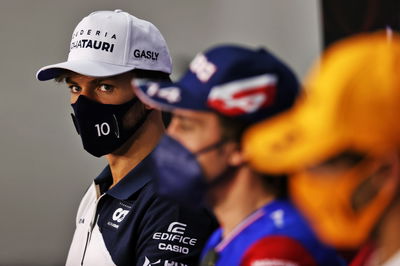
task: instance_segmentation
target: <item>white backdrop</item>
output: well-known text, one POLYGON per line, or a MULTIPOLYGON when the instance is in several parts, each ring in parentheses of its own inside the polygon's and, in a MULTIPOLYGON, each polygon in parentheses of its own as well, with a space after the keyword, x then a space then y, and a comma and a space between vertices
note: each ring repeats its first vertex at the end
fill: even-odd
POLYGON ((75 26, 82 18, 92 11, 106 9, 122 9, 144 19, 150 20, 160 29, 167 41, 174 60, 174 78, 178 77, 191 58, 198 52, 212 45, 225 42, 267 47, 290 64, 302 78, 310 65, 320 52, 320 35, 319 8, 316 0, 116 0, 0 0, 0 71, 1 75, 0 100, 0 170, 0 265, 63 265, 73 232, 75 212, 80 198, 91 181, 103 167, 105 161, 92 157, 82 150, 80 140, 71 122, 68 89, 53 82, 39 82, 35 80, 35 71, 43 65, 64 61, 67 55, 70 37, 75 26))

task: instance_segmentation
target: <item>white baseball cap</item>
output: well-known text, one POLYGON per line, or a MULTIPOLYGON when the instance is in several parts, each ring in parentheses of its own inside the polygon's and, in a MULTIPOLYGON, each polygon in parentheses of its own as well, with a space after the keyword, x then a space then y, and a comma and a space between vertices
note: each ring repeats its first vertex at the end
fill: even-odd
POLYGON ((70 47, 70 51, 67 61, 43 67, 36 74, 37 79, 41 81, 49 80, 55 78, 60 74, 62 70, 70 70, 83 75, 95 77, 106 77, 121 74, 136 69, 159 71, 170 74, 172 71, 172 62, 166 42, 159 30, 151 23, 147 21, 139 19, 121 10, 113 11, 97 11, 90 14, 86 17, 82 19, 73 32, 70 47))

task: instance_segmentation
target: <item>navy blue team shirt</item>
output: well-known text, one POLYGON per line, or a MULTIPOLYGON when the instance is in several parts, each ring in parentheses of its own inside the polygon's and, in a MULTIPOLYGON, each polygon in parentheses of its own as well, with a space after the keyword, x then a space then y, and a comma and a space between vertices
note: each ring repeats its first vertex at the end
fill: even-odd
POLYGON ((76 218, 76 229, 68 256, 66 265, 138 265, 142 266, 157 265, 198 265, 199 257, 202 249, 208 238, 217 226, 215 218, 206 209, 193 210, 183 207, 159 197, 155 193, 152 181, 150 160, 145 159, 117 184, 107 191, 112 183, 112 176, 108 165, 95 180, 82 199, 76 218))

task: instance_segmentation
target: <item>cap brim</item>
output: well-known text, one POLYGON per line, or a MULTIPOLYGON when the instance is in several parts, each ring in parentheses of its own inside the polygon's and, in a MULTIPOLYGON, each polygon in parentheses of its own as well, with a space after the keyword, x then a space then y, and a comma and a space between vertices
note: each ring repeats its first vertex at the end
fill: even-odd
POLYGON ((43 67, 37 72, 36 77, 39 81, 44 81, 56 78, 61 74, 63 70, 69 70, 77 73, 82 75, 94 77, 105 77, 112 76, 124 73, 130 71, 136 67, 130 66, 122 66, 116 65, 100 62, 85 60, 75 60, 73 61, 68 61, 64 62, 43 67))
POLYGON ((191 110, 204 111, 211 110, 206 104, 208 100, 200 95, 193 93, 193 90, 188 90, 178 82, 179 83, 166 82, 162 83, 150 82, 148 80, 132 79, 132 86, 137 96, 142 102, 147 104, 155 108, 165 111, 171 111, 175 109, 184 109, 191 110))
POLYGON ((257 124, 248 129, 245 133, 243 139, 243 144, 245 155, 251 166, 259 172, 269 174, 290 174, 304 169, 322 161, 341 150, 345 145, 345 139, 339 129, 333 133, 329 119, 320 119, 319 115, 315 113, 317 110, 312 110, 301 104, 287 112, 257 124))

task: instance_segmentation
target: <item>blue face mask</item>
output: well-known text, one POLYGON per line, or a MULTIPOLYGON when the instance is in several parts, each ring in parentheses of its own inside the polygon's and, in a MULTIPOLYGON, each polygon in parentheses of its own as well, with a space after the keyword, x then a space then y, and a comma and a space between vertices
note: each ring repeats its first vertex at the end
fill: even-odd
POLYGON ((153 165, 156 189, 159 195, 168 198, 186 206, 193 207, 201 207, 205 202, 205 198, 207 190, 231 178, 237 167, 229 167, 221 174, 213 178, 212 182, 207 182, 203 174, 203 171, 197 159, 198 155, 220 147, 226 141, 222 140, 216 143, 206 147, 195 153, 192 153, 176 140, 165 134, 156 148, 151 155, 150 161, 153 165))

